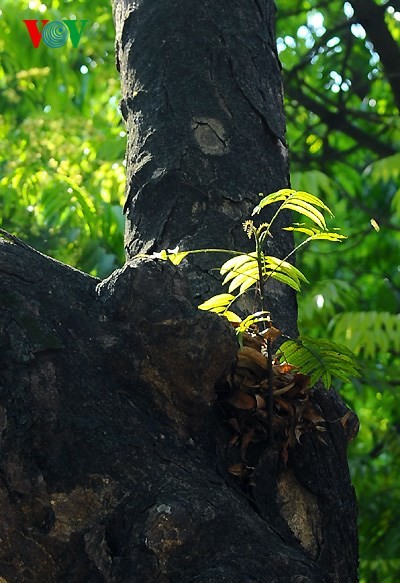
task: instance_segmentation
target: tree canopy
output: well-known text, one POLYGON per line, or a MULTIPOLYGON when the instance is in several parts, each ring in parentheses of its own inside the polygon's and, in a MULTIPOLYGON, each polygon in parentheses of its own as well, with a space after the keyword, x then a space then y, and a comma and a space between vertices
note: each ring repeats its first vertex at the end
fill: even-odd
MULTIPOLYGON (((311 283, 300 296, 300 329, 313 336, 327 336, 353 349, 362 363, 362 378, 349 383, 334 385, 359 416, 362 430, 350 449, 350 464, 360 506, 361 582, 392 583, 400 578, 400 493, 397 484, 400 467, 399 371, 400 367, 400 186, 400 118, 400 1, 356 0, 277 0, 277 45, 283 69, 286 98, 287 134, 291 156, 291 186, 306 190, 324 199, 336 215, 335 222, 349 238, 340 247, 328 248, 321 243, 298 255, 297 262, 311 283)), ((0 226, 24 239, 39 250, 101 278, 123 263, 123 196, 125 180, 124 157, 126 136, 119 109, 119 82, 114 63, 114 32, 109 4, 94 5, 86 0, 54 1, 48 6, 40 1, 4 0, 0 12, 0 226), (89 21, 77 49, 69 44, 54 50, 43 44, 34 50, 23 19, 76 19, 89 21)))

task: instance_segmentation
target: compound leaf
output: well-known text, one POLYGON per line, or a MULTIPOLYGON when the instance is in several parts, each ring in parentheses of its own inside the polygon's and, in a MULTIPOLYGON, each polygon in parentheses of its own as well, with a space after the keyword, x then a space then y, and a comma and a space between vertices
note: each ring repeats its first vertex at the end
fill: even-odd
POLYGON ((346 382, 352 377, 360 376, 359 371, 359 366, 353 353, 346 347, 328 340, 324 340, 316 339, 305 336, 299 339, 286 341, 280 348, 280 352, 288 363, 299 368, 302 373, 310 376, 310 383, 312 387, 320 378, 327 389, 331 386, 332 377, 336 377, 346 382))

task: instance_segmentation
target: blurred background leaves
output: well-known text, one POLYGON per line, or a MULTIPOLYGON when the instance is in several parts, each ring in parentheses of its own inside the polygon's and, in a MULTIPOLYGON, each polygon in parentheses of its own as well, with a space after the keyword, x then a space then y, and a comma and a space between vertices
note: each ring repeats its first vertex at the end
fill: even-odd
MULTIPOLYGON (((318 242, 298 256, 298 265, 312 283, 299 297, 301 332, 311 336, 327 337, 349 346, 358 354, 363 367, 361 380, 335 386, 361 419, 361 432, 350 448, 350 466, 360 505, 360 583, 394 583, 400 580, 400 313, 400 120, 400 0, 277 0, 277 47, 283 67, 293 188, 304 189, 322 198, 335 213, 335 223, 350 238, 333 250, 318 242)), ((0 10, 0 225, 49 255, 102 278, 123 263, 123 215, 125 132, 118 109, 119 81, 114 62, 114 33, 110 3, 95 4, 86 0, 42 1, 3 0, 0 10), (68 42, 63 48, 51 49, 44 45, 34 49, 22 19, 89 19, 77 49, 68 42)))
POLYGON ((121 207, 125 182, 124 160, 126 137, 118 109, 119 95, 119 82, 114 63, 114 36, 111 9, 107 4, 94 5, 88 1, 52 2, 48 7, 39 1, 26 2, 5 0, 1 6, 0 32, 0 223, 2 227, 29 241, 33 246, 54 257, 100 277, 107 275, 123 262, 123 219, 121 207), (78 47, 74 49, 69 41, 62 47, 53 50, 42 42, 38 50, 33 47, 23 19, 61 20, 63 18, 89 20, 78 47))
POLYGON ((351 407, 358 413, 361 423, 360 434, 350 447, 350 466, 359 501, 360 547, 360 582, 365 583, 394 583, 400 580, 400 368, 400 156, 399 152, 400 134, 399 106, 400 84, 400 6, 399 1, 357 0, 353 2, 313 0, 278 0, 278 49, 283 66, 293 188, 303 188, 324 199, 336 215, 335 222, 349 238, 336 250, 318 245, 308 248, 298 259, 300 267, 312 283, 300 299, 300 329, 316 337, 327 334, 330 339, 344 343, 358 354, 362 364, 362 377, 351 384, 335 384, 351 407), (387 64, 388 56, 397 61, 397 76, 387 64))

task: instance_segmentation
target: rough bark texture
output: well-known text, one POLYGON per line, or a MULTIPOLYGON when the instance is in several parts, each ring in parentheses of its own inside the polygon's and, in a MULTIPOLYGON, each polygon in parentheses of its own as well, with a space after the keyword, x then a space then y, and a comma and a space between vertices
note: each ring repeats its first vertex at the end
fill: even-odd
MULTIPOLYGON (((177 583, 263 582, 270 583, 344 583, 356 581, 357 551, 355 502, 346 461, 346 409, 334 393, 316 392, 312 400, 326 420, 326 433, 308 432, 290 451, 285 464, 280 442, 249 444, 247 451, 254 467, 250 483, 228 472, 231 463, 230 430, 217 403, 227 374, 236 359, 236 342, 232 330, 221 318, 197 311, 182 271, 156 260, 132 260, 102 282, 54 261, 10 237, 0 240, 0 580, 9 583, 36 582, 177 583)), ((249 214, 259 190, 272 191, 287 184, 287 165, 278 63, 274 43, 272 2, 261 1, 115 1, 119 61, 123 83, 123 109, 129 131, 128 159, 127 254, 167 247, 239 246, 241 216, 249 214)), ((296 331, 295 295, 278 285, 270 291, 268 301, 279 327, 290 334, 296 331)), ((216 286, 210 278, 202 288, 198 277, 207 263, 188 271, 191 286, 200 295, 216 286)), ((271 243, 271 254, 282 255, 291 248, 291 241, 277 232, 271 243)))
MULTIPOLYGON (((275 40, 275 6, 271 0, 222 0, 185 0, 142 1, 116 0, 114 4, 117 47, 117 66, 121 73, 122 95, 121 108, 128 131, 127 166, 128 170, 126 210, 127 215, 126 248, 129 258, 140 252, 179 247, 183 249, 208 248, 249 249, 241 223, 249 218, 261 192, 266 194, 288 186, 288 162, 280 69, 275 40)), ((203 298, 220 290, 220 282, 210 274, 210 269, 219 266, 221 257, 192 258, 189 276, 194 292, 203 298)), ((295 294, 276 282, 270 287, 268 306, 276 320, 283 324, 282 311, 287 321, 286 332, 293 335, 296 328, 295 294)), ((281 231, 281 227, 290 224, 290 217, 284 215, 277 223, 267 252, 272 255, 284 256, 293 246, 292 235, 281 231)), ((268 220, 267 212, 261 220, 268 220)))
POLYGON ((215 385, 235 360, 236 346, 231 331, 220 317, 199 313, 192 304, 183 278, 173 266, 148 260, 131 262, 102 282, 54 261, 22 245, 0 240, 0 425, 1 443, 0 476, 0 577, 9 583, 25 582, 169 582, 338 582, 356 581, 356 558, 355 506, 346 463, 346 436, 339 419, 347 409, 333 394, 319 393, 314 396, 328 422, 323 444, 317 431, 303 436, 302 443, 291 450, 285 466, 278 447, 260 450, 252 482, 245 487, 228 470, 227 427, 214 407, 215 385))

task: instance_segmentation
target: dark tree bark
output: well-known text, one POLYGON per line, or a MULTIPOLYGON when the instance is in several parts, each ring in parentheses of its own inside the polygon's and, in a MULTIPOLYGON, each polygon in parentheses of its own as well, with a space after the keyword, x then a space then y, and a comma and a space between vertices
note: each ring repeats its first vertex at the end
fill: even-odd
MULTIPOLYGON (((179 247, 183 249, 205 248, 246 249, 247 244, 241 222, 249 218, 261 191, 266 194, 288 186, 288 157, 286 145, 281 76, 275 40, 275 5, 269 0, 245 2, 234 0, 217 2, 189 0, 184 3, 168 0, 162 2, 118 0, 114 2, 117 48, 117 66, 121 73, 122 95, 121 109, 128 129, 127 165, 128 169, 126 211, 126 248, 129 258, 140 252, 179 247)), ((220 283, 209 271, 221 264, 214 254, 210 258, 192 260, 189 276, 194 293, 202 298, 220 290, 220 283)), ((296 312, 294 293, 277 283, 269 289, 269 307, 279 321, 287 320, 287 334, 296 333, 296 312)), ((289 216, 282 216, 276 227, 269 249, 269 254, 283 256, 293 247, 292 234, 282 232, 280 227, 290 223, 289 216)))
MULTIPOLYGON (((184 270, 150 259, 133 259, 102 282, 41 255, 10 235, 0 241, 0 577, 7 582, 208 583, 214 582, 339 583, 357 581, 356 504, 347 466, 346 448, 353 416, 333 392, 314 391, 312 404, 326 420, 325 432, 307 431, 284 457, 280 440, 248 446, 253 468, 249 482, 227 472, 233 449, 228 447, 230 429, 217 403, 238 352, 234 334, 222 318, 198 311, 192 297, 216 286, 211 278, 202 287, 199 277, 206 264, 184 270)), ((119 59, 124 93, 122 106, 130 132, 128 149, 127 254, 168 247, 239 246, 241 213, 246 218, 260 189, 271 191, 287 184, 287 167, 279 72, 273 36, 273 5, 269 1, 235 2, 118 1, 114 3, 119 59)), ((276 285, 268 299, 281 328, 290 333, 296 330, 296 306, 292 293, 276 285)), ((276 234, 271 250, 279 256, 290 248, 291 241, 276 234)))

